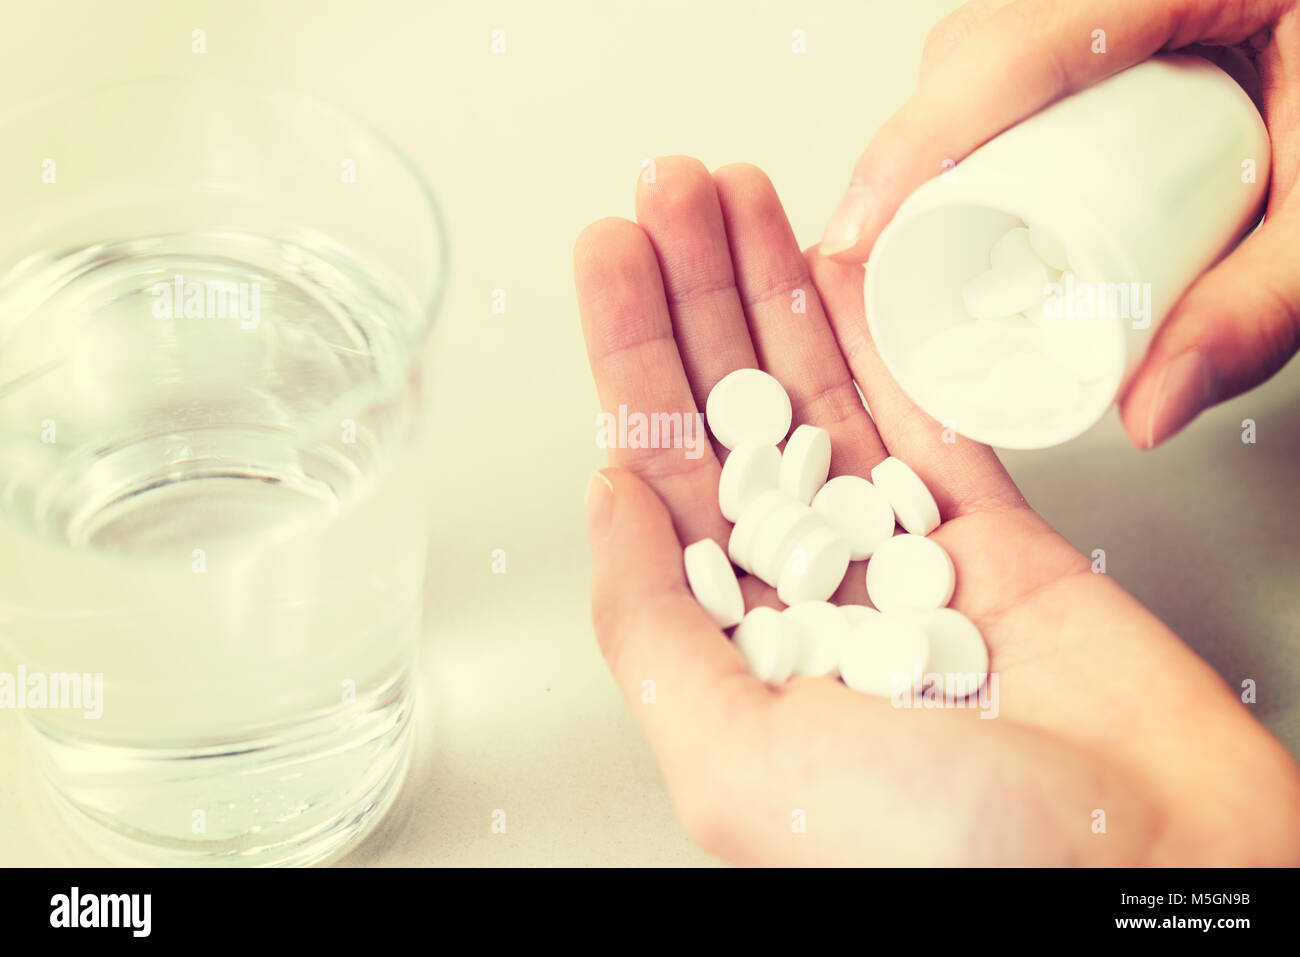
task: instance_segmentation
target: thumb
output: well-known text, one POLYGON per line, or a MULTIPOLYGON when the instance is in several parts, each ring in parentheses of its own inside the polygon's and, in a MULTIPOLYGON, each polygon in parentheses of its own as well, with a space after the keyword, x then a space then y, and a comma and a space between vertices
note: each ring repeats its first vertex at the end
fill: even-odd
POLYGON ((681 548, 665 505, 645 483, 626 469, 608 468, 591 475, 586 504, 588 532, 592 553, 592 616, 598 642, 619 687, 665 768, 701 757, 699 750, 722 741, 737 704, 763 704, 768 698, 762 685, 749 674, 742 657, 692 596, 685 579, 681 548))
POLYGON ((1293 267, 1300 239, 1300 205, 1294 195, 1224 261, 1193 284, 1162 325, 1120 404, 1122 421, 1134 444, 1150 449, 1177 433, 1203 410, 1258 385, 1278 371, 1300 347, 1300 276, 1293 267))
POLYGON ((1202 39, 1223 46, 1244 42, 1278 17, 1277 4, 1207 4, 1177 0, 1152 0, 1139 6, 1130 0, 1092 0, 1080 3, 1061 3, 1056 0, 1019 0, 1008 4, 986 3, 947 26, 934 38, 919 85, 901 108, 877 131, 856 164, 848 188, 829 219, 819 247, 823 255, 844 262, 865 262, 878 235, 910 193, 994 136, 1056 100, 1091 85, 1163 49, 1183 47, 1202 39), (1124 23, 1124 30, 1114 29, 1106 55, 1096 56, 1088 39, 1099 25, 1124 23))

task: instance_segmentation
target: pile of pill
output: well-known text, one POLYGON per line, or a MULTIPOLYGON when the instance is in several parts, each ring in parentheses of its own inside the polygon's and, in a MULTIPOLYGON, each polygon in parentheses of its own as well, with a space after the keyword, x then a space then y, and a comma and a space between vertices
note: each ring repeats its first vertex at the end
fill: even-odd
POLYGON ((839 678, 856 691, 886 696, 936 683, 949 698, 961 699, 980 690, 987 676, 988 653, 980 632, 963 614, 945 607, 953 594, 956 570, 949 556, 929 535, 941 522, 935 499, 913 470, 897 458, 887 458, 872 469, 870 480, 847 474, 828 479, 831 456, 829 433, 811 425, 799 425, 789 437, 793 407, 778 380, 757 369, 740 369, 721 379, 707 398, 705 420, 715 439, 729 450, 719 478, 718 499, 723 517, 734 523, 726 552, 710 537, 684 549, 685 576, 696 599, 721 629, 735 627, 732 638, 757 678, 778 685, 794 675, 839 678), (758 606, 747 612, 732 563, 775 588, 785 610, 758 606), (866 560, 865 586, 872 605, 836 605, 829 601, 844 579, 852 562, 866 560))
POLYGON ((1094 405, 1116 371, 1117 357, 1107 337, 1098 333, 1097 318, 1076 315, 1064 303, 1083 285, 1075 275, 1063 246, 1042 230, 1019 225, 1004 233, 990 248, 988 269, 969 280, 961 290, 967 321, 960 321, 923 341, 910 360, 909 380, 916 384, 919 401, 941 419, 974 410, 991 427, 1009 428, 1071 416, 1083 405, 1094 405))

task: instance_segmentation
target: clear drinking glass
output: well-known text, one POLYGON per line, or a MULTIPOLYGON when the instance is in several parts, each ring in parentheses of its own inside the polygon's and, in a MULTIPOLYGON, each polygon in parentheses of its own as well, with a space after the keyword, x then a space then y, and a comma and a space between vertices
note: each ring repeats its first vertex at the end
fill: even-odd
POLYGON ((421 176, 398 151, 349 116, 309 98, 212 81, 149 79, 44 102, 0 118, 0 349, 0 640, 15 663, 52 691, 22 711, 35 754, 74 823, 114 858, 155 864, 305 864, 334 856, 382 815, 399 788, 409 753, 410 677, 420 622, 424 553, 421 357, 444 275, 444 240, 436 205, 421 176), (101 715, 52 694, 59 682, 91 694, 102 679, 101 715))

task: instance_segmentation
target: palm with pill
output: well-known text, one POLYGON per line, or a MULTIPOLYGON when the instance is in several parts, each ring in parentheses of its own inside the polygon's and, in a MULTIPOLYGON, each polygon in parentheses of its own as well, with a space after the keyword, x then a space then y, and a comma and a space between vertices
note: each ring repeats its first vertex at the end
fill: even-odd
MULTIPOLYGON (((603 219, 584 230, 575 250, 577 289, 589 356, 603 409, 690 413, 703 408, 712 385, 737 368, 758 367, 776 376, 791 396, 795 419, 830 431, 833 475, 865 475, 891 453, 911 465, 934 493, 944 522, 932 535, 952 556, 958 575, 952 605, 975 622, 987 639, 996 686, 996 718, 971 709, 902 709, 826 678, 798 678, 774 690, 751 676, 742 657, 691 596, 683 574, 682 546, 708 536, 726 548, 731 527, 718 509, 719 447, 692 458, 681 449, 617 448, 588 491, 594 625, 613 674, 648 737, 687 832, 709 851, 737 863, 1276 863, 1300 861, 1300 770, 1207 665, 1031 510, 989 448, 953 436, 906 399, 876 356, 863 317, 862 269, 800 252, 772 184, 753 166, 728 166, 711 175, 693 159, 660 159, 637 187, 637 222, 603 219)), ((863 562, 852 565, 835 601, 864 603, 863 562)), ((749 576, 741 580, 747 607, 778 604, 774 589, 749 576)))

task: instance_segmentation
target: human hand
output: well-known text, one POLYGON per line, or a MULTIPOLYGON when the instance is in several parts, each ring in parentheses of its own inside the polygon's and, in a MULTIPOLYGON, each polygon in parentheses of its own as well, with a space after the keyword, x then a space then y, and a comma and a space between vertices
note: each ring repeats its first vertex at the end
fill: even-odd
POLYGON ((1300 199, 1295 188, 1300 158, 1300 6, 1293 0, 1233 4, 1201 0, 1097 0, 1061 4, 1053 0, 973 0, 940 22, 927 37, 917 89, 900 110, 880 128, 854 168, 850 187, 829 221, 820 250, 839 262, 865 262, 877 237, 907 195, 939 172, 944 161, 959 161, 985 141, 1048 104, 1157 53, 1179 49, 1207 56, 1233 75, 1259 102, 1272 140, 1272 168, 1266 223, 1189 289, 1159 329, 1118 405, 1125 428, 1135 445, 1150 449, 1178 432, 1202 410, 1256 386, 1278 371, 1300 347, 1300 273, 1294 267, 1300 248, 1300 199), (1106 30, 1106 52, 1093 52, 1093 30, 1106 30))
MULTIPOLYGON (((1031 511, 990 448, 962 438, 946 444, 942 427, 910 402, 883 368, 863 322, 862 267, 800 252, 776 194, 760 170, 736 164, 711 175, 697 161, 675 157, 657 161, 655 182, 638 185, 636 224, 612 217, 589 226, 576 242, 575 273, 584 332, 602 409, 694 414, 717 381, 737 367, 760 366, 781 381, 791 395, 795 418, 831 431, 834 474, 865 474, 889 453, 909 463, 934 491, 944 522, 933 534, 955 560, 958 584, 951 604, 973 620, 986 637, 997 682, 997 717, 985 720, 975 709, 902 710, 825 678, 797 678, 774 690, 751 676, 738 652, 695 601, 684 580, 682 546, 709 535, 725 547, 730 527, 718 510, 719 455, 710 446, 694 459, 681 449, 611 448, 611 467, 592 477, 587 502, 595 630, 613 675, 649 739, 686 832, 713 855, 744 864, 1251 864, 1300 862, 1300 770, 1205 662, 1031 511), (807 833, 793 833, 796 811, 805 814, 807 833), (876 419, 868 415, 853 385, 856 378, 876 419), (1105 813, 1105 833, 1093 833, 1097 810, 1105 813), (802 289, 807 313, 790 308, 802 289)), ((865 602, 863 563, 854 564, 835 600, 865 602)), ((773 588, 745 577, 746 605, 777 604, 773 588)))

